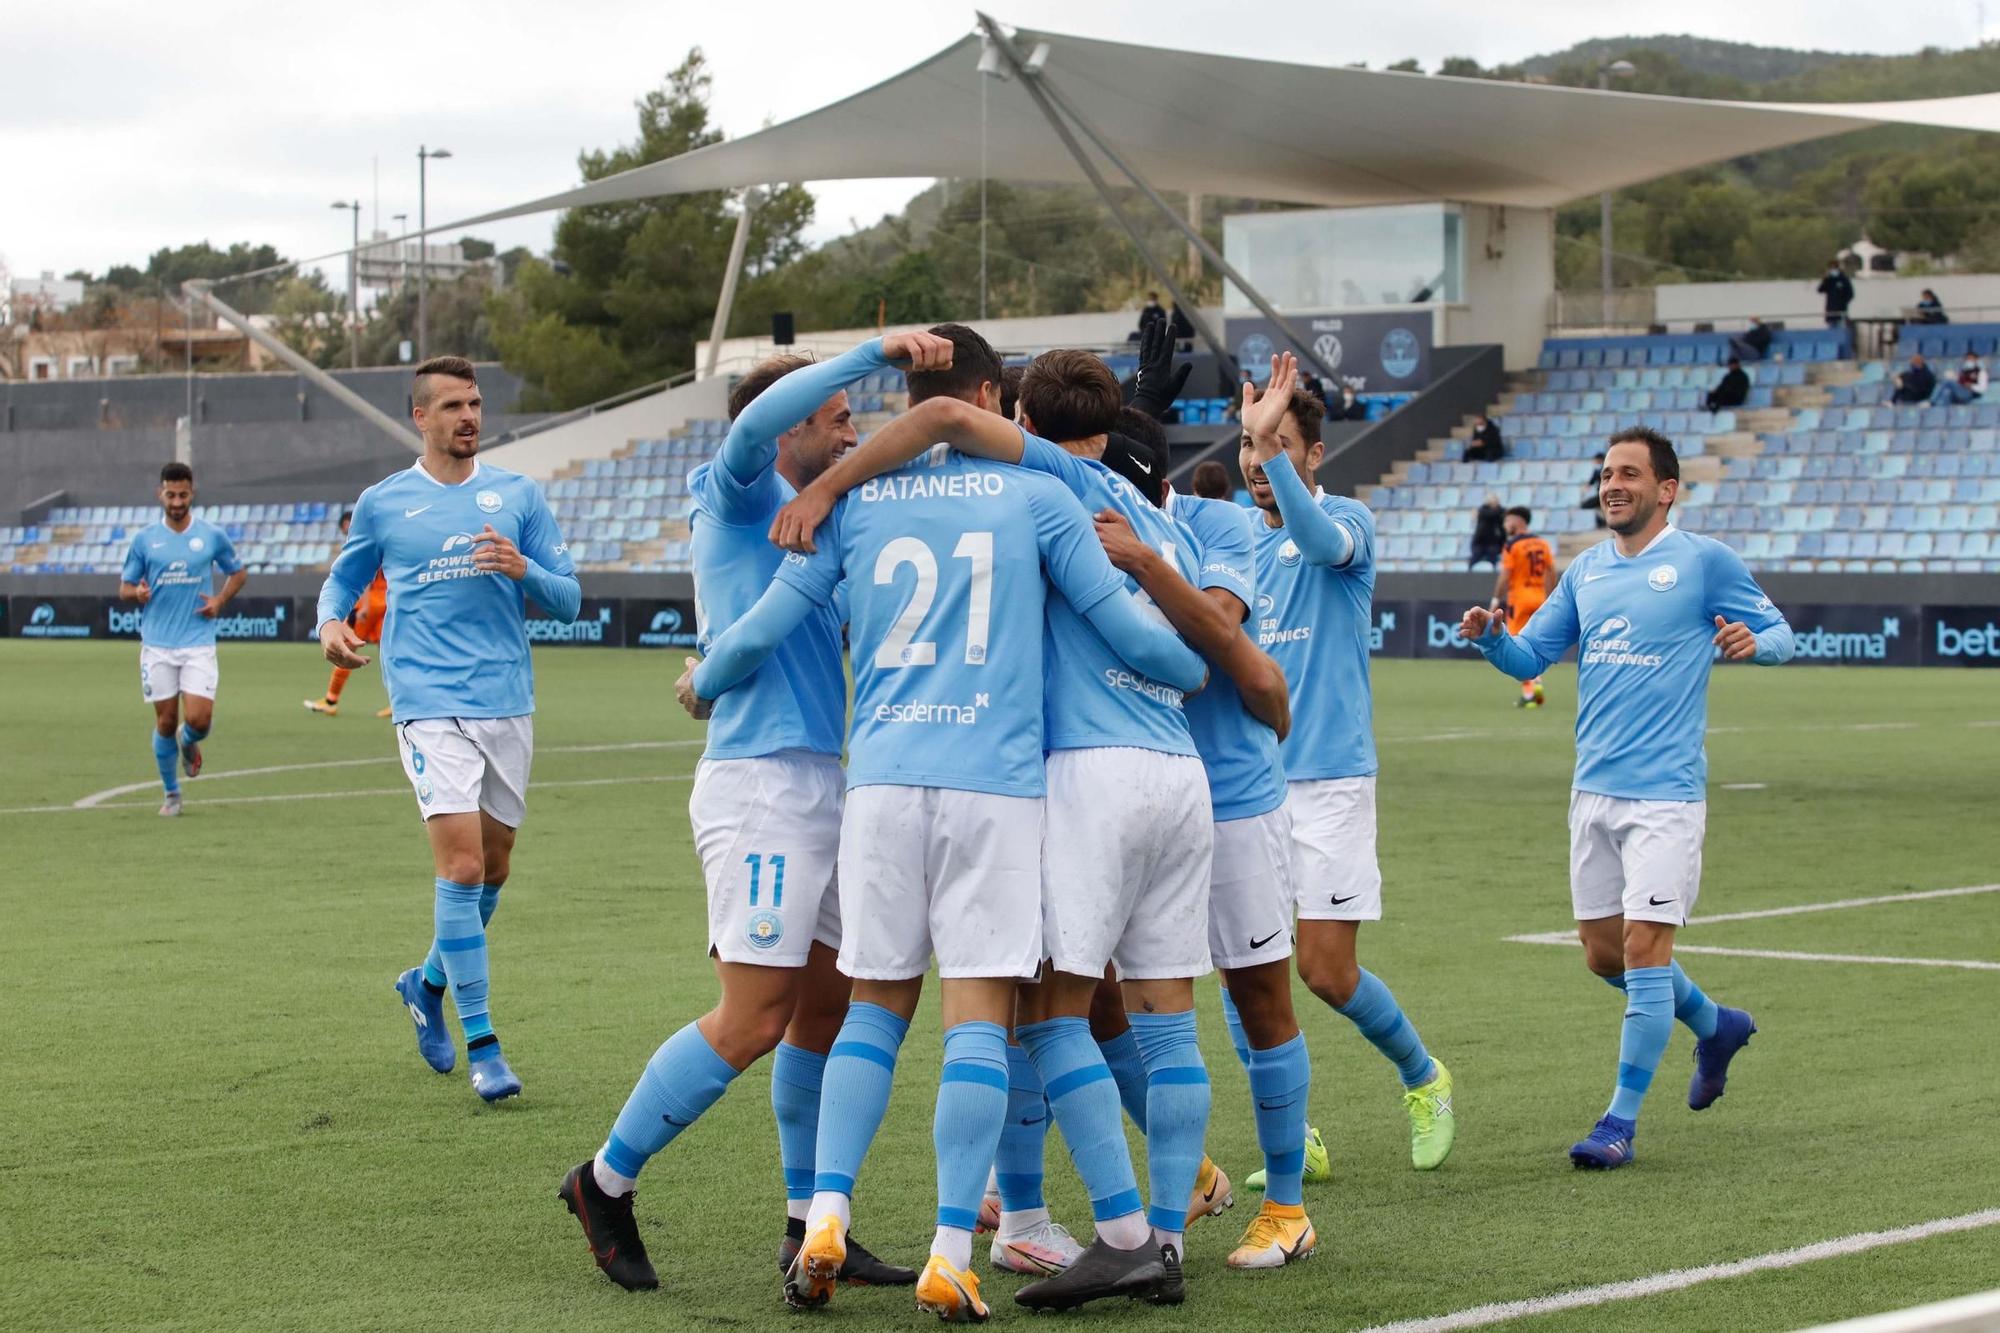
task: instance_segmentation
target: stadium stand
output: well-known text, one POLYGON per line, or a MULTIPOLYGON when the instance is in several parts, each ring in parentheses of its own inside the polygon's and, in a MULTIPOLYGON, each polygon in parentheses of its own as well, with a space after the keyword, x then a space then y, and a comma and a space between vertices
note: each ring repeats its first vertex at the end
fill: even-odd
MULTIPOLYGON (((1891 362, 1844 360, 1849 344, 1834 330, 1781 331, 1770 360, 1749 365, 1753 388, 1743 409, 1708 414, 1697 405, 1730 348, 1725 334, 1548 340, 1536 371, 1494 409, 1507 425, 1510 456, 1498 465, 1462 462, 1463 440, 1438 442, 1363 496, 1378 513, 1385 571, 1440 571, 1464 568, 1472 512, 1488 493, 1535 509, 1537 530, 1554 535, 1563 561, 1602 537, 1590 512, 1579 507, 1593 460, 1609 432, 1630 425, 1652 425, 1676 441, 1684 463, 1679 523, 1733 545, 1753 568, 1803 573, 2000 573, 2000 403, 1935 406, 1883 406, 1891 362)), ((2000 326, 1906 326, 1899 346, 1944 358, 1991 354, 2000 342, 2000 326)))

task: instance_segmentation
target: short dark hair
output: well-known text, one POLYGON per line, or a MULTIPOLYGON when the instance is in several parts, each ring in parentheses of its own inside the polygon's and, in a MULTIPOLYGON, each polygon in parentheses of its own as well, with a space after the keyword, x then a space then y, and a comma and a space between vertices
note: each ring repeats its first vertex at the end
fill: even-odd
POLYGON ((934 397, 953 397, 969 402, 975 397, 981 384, 990 383, 1000 388, 1004 379, 1001 359, 984 337, 968 326, 957 323, 944 323, 932 327, 928 332, 953 342, 953 358, 951 368, 943 370, 906 373, 909 403, 915 405, 934 397))
POLYGON ((1113 428, 1116 432, 1141 443, 1164 456, 1168 448, 1168 441, 1165 428, 1159 421, 1147 413, 1127 404, 1119 409, 1113 428))
POLYGON ((1081 440, 1107 433, 1115 426, 1122 397, 1116 378, 1102 360, 1093 353, 1072 349, 1056 349, 1039 354, 1028 366, 1020 390, 1021 411, 1041 437, 1059 443, 1081 440))
POLYGON ((352 522, 353 510, 350 508, 344 508, 339 515, 339 522, 344 523, 352 522))
POLYGON ((1671 442, 1661 433, 1645 426, 1633 426, 1616 431, 1607 442, 1607 455, 1609 446, 1630 442, 1644 444, 1649 452, 1651 466, 1658 480, 1679 479, 1680 473, 1677 454, 1671 442))
POLYGON ((1325 410, 1325 405, 1317 396, 1300 386, 1294 385, 1288 411, 1299 429, 1304 446, 1309 450, 1313 444, 1320 442, 1325 410))
POLYGON ((194 475, 190 466, 184 462, 172 461, 162 466, 159 477, 160 483, 179 482, 193 483, 194 475))
POLYGON ((477 385, 476 370, 473 363, 464 357, 448 355, 430 358, 416 367, 413 373, 412 396, 413 402, 420 406, 427 406, 430 398, 428 378, 434 376, 446 376, 467 381, 477 385))
POLYGON ((732 423, 749 404, 768 388, 789 373, 812 363, 811 357, 795 354, 779 354, 759 363, 739 379, 729 392, 727 403, 727 416, 732 423))
POLYGON ((1001 415, 1012 421, 1015 417, 1021 383, 1025 373, 1025 365, 1005 365, 1002 370, 1000 383, 1001 405, 1001 415))
POLYGON ((1520 518, 1524 524, 1532 524, 1532 510, 1526 506, 1514 506, 1506 509, 1506 515, 1520 518))
POLYGON ((1192 484, 1194 494, 1199 497, 1217 499, 1227 499, 1231 492, 1228 471, 1221 462, 1213 460, 1207 460, 1197 464, 1193 471, 1192 484))
POLYGON ((1727 359, 1727 366, 1731 368, 1740 368, 1740 360, 1737 356, 1732 356, 1727 359))

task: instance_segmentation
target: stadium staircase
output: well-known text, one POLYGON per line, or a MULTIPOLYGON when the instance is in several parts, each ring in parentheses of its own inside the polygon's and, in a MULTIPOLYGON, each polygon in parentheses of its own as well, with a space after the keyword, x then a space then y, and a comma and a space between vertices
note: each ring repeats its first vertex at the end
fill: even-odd
MULTIPOLYGON (((1363 496, 1377 513, 1383 571, 1456 571, 1465 568, 1474 511, 1488 495, 1535 510, 1537 531, 1553 538, 1563 563, 1605 536, 1581 501, 1591 488, 1593 459, 1613 430, 1643 423, 1674 439, 1682 460, 1683 489, 1675 521, 1732 545, 1753 568, 1816 573, 2000 573, 2000 398, 1961 406, 1885 406, 1895 366, 1882 360, 1855 361, 1844 337, 1817 329, 1780 333, 1770 360, 1749 364, 1752 392, 1743 407, 1709 414, 1699 406, 1729 354, 1728 337, 1714 334, 1548 340, 1536 371, 1514 377, 1489 413, 1503 425, 1509 455, 1500 464, 1464 462, 1469 422, 1392 470, 1363 496)), ((1941 379, 1968 349, 1990 358, 2000 344, 2000 326, 1905 326, 1898 345, 1937 357, 1941 379)))

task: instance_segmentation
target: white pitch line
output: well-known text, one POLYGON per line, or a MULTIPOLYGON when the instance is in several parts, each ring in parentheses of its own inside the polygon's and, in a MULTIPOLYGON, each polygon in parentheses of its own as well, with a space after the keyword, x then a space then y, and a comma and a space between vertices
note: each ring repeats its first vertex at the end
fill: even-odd
MULTIPOLYGON (((212 806, 363 797, 408 796, 411 788, 404 786, 378 789, 351 789, 335 791, 208 798, 187 801, 189 809, 212 806)), ((678 774, 531 782, 530 791, 554 788, 593 787, 691 781, 695 774, 678 774)), ((88 808, 104 810, 140 809, 153 807, 150 801, 113 803, 88 808)), ((73 811, 79 807, 44 807, 56 811, 73 811)))
POLYGON ((1759 791, 1767 789, 1768 784, 1759 782, 1744 782, 1742 783, 1728 783, 1722 784, 1722 790, 1741 791, 1759 791))
POLYGON ((1676 944, 1675 954, 1685 953, 1797 961, 1859 964, 1915 966, 1968 970, 2000 971, 2000 962, 1977 960, 1961 960, 1855 955, 1676 944))
POLYGON ((1518 1319, 1674 1292, 1705 1283, 1756 1272, 1792 1268, 1830 1258, 1837 1258, 1941 1236, 2000 1225, 2000 1207, 1894 1229, 1861 1233, 1743 1259, 1656 1274, 1651 1276, 1574 1290, 1562 1294, 1480 1306, 1441 1316, 1401 1321, 1371 1328, 1365 1333, 1453 1333, 1457 1330, 1485 1327, 1518 1319))
POLYGON ((1787 907, 1692 917, 1688 922, 1689 926, 1757 919, 1765 919, 1811 913, 1867 907, 1879 905, 2000 892, 2000 883, 1989 884, 1795 905, 1787 907))

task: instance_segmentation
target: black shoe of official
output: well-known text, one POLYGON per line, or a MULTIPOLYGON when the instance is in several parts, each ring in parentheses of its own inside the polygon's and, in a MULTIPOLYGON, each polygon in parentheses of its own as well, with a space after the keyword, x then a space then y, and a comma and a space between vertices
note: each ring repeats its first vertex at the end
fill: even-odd
POLYGON ((1185 1296, 1179 1260, 1171 1247, 1157 1247, 1149 1244, 1127 1251, 1108 1246, 1100 1237, 1062 1273, 1026 1286, 1015 1293, 1015 1302, 1032 1310, 1067 1310, 1101 1298, 1117 1296, 1176 1304, 1185 1296))
MULTIPOLYGON (((846 1258, 840 1270, 839 1280, 852 1285, 883 1286, 913 1285, 919 1276, 916 1270, 887 1263, 871 1253, 850 1234, 846 1239, 846 1258)), ((781 1241, 778 1253, 778 1265, 781 1273, 788 1273, 804 1241, 804 1219, 788 1218, 786 1235, 781 1241)))
POLYGON ((658 1279, 639 1234, 632 1206, 636 1193, 615 1197, 604 1193, 595 1180, 592 1160, 588 1159, 565 1176, 557 1196, 579 1221, 595 1262, 614 1283, 627 1290, 648 1290, 658 1288, 658 1279))

